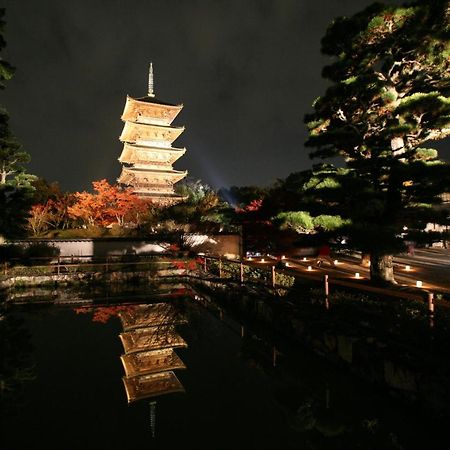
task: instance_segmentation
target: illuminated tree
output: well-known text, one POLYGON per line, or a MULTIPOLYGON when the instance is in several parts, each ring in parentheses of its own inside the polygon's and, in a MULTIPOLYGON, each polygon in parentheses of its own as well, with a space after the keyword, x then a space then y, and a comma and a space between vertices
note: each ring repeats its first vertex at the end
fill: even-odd
POLYGON ((440 196, 449 186, 449 166, 438 159, 436 150, 422 147, 428 141, 442 139, 450 134, 450 44, 449 37, 450 9, 448 0, 426 0, 415 2, 406 7, 386 6, 377 3, 350 18, 338 18, 330 25, 322 42, 322 51, 335 60, 323 69, 323 76, 332 82, 324 95, 314 102, 314 112, 305 117, 310 133, 306 145, 317 149, 310 154, 315 158, 343 157, 346 167, 338 169, 329 165, 316 176, 319 185, 326 179, 333 181, 326 189, 316 189, 316 196, 322 195, 333 210, 352 222, 346 229, 354 246, 368 251, 371 256, 371 279, 378 281, 394 282, 392 259, 394 253, 401 248, 401 234, 405 226, 414 228, 422 226, 428 215, 433 216, 431 206, 440 202, 440 196))
POLYGON ((46 204, 37 204, 32 206, 29 215, 27 228, 36 236, 49 229, 49 225, 50 215, 50 205, 46 204))
POLYGON ((177 194, 184 197, 184 201, 169 208, 161 212, 160 217, 162 220, 166 219, 166 224, 175 221, 179 230, 188 231, 200 230, 207 231, 223 227, 227 222, 227 218, 224 212, 226 208, 216 192, 208 185, 199 180, 186 180, 176 186, 177 194))
POLYGON ((81 192, 74 193, 75 202, 67 208, 68 213, 71 218, 81 221, 84 225, 91 226, 95 225, 104 227, 116 223, 122 227, 128 220, 133 223, 139 225, 144 214, 149 207, 149 203, 141 199, 134 194, 131 189, 122 189, 117 186, 110 185, 106 179, 92 182, 95 193, 81 192))

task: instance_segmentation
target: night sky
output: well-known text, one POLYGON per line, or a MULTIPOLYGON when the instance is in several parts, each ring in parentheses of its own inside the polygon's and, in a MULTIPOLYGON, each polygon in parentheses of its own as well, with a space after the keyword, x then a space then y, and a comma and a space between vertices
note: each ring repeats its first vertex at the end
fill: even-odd
MULTIPOLYGON (((71 1, 51 0, 3 0, 0 5, 6 8, 6 31, 7 49, 2 56, 17 68, 16 75, 1 94, 0 101, 10 112, 12 129, 32 157, 29 171, 50 181, 59 181, 63 189, 74 191, 88 189, 92 180, 106 178, 113 183, 122 169, 117 159, 122 149, 118 137, 122 129, 121 117, 127 94, 138 97, 146 95, 148 63, 153 60, 155 75, 155 91, 158 98, 165 101, 185 104, 174 125, 187 127, 174 146, 187 148, 187 154, 176 163, 175 169, 187 169, 191 177, 205 181, 215 187, 253 184, 266 185, 295 171, 310 168, 311 162, 303 145, 306 135, 303 117, 316 97, 323 94, 326 84, 319 74, 328 59, 320 54, 320 40, 333 17, 353 14, 373 2, 369 0, 84 0, 71 1)), ((450 158, 450 144, 448 140, 438 146, 444 159, 450 158)))

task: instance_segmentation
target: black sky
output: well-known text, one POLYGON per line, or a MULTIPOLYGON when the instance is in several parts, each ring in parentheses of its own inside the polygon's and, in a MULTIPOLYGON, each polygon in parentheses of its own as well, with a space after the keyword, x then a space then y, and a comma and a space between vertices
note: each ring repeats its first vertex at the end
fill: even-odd
MULTIPOLYGON (((1 95, 0 101, 10 112, 12 129, 32 157, 29 171, 52 181, 59 181, 64 190, 88 189, 92 180, 106 178, 113 182, 121 171, 117 159, 122 149, 118 137, 123 126, 120 118, 127 94, 141 96, 146 94, 148 62, 153 61, 155 70, 155 91, 159 99, 185 105, 174 125, 186 125, 186 130, 176 142, 176 146, 186 146, 188 151, 176 164, 177 169, 188 169, 190 176, 201 179, 216 187, 255 184, 266 185, 292 172, 308 168, 311 164, 303 144, 307 135, 302 120, 314 99, 325 91, 325 83, 319 75, 327 59, 320 54, 320 40, 329 22, 336 16, 353 14, 373 2, 369 0, 173 0, 3 0, 0 4, 6 8, 6 37, 8 45, 4 57, 17 68, 16 75, 1 95)), ((449 140, 439 146, 445 158, 450 156, 449 140)))

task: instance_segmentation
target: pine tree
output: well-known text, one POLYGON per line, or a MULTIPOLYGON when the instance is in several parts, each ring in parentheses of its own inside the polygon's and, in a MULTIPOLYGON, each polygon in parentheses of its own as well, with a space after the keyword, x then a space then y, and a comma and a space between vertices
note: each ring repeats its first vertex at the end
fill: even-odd
MULTIPOLYGON (((22 150, 21 146, 10 130, 9 125, 9 116, 6 110, 0 107, 0 210, 3 212, 0 216, 0 236, 13 236, 19 234, 22 230, 21 225, 25 224, 27 213, 31 204, 31 197, 34 189, 30 183, 36 178, 33 175, 27 174, 23 165, 28 162, 30 158, 28 153, 22 150)), ((6 81, 10 80, 14 72, 14 68, 7 62, 0 58, 0 89, 4 89, 6 81)), ((5 24, 3 18, 5 13, 4 9, 0 9, 0 52, 5 48, 6 44, 3 35, 5 24)))
POLYGON ((330 25, 322 42, 322 51, 334 60, 323 69, 323 76, 332 83, 325 94, 313 103, 314 113, 305 116, 310 135, 305 145, 316 148, 310 155, 315 158, 343 157, 345 166, 339 169, 328 164, 316 172, 319 185, 324 179, 333 180, 324 190, 317 189, 316 196, 323 192, 330 210, 350 220, 352 224, 347 230, 354 245, 371 254, 371 279, 378 281, 394 281, 392 260, 393 254, 401 248, 401 233, 405 227, 419 228, 435 213, 431 206, 440 202, 440 195, 449 188, 450 166, 438 159, 437 151, 423 146, 428 141, 443 139, 450 135, 450 2, 446 0, 421 0, 404 7, 388 6, 377 3, 350 18, 338 18, 330 25))

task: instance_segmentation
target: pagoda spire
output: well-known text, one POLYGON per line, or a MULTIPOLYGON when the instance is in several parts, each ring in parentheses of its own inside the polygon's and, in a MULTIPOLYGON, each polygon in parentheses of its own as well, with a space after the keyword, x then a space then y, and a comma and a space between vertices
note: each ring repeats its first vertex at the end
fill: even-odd
POLYGON ((148 88, 148 96, 151 97, 155 97, 154 90, 154 84, 153 71, 153 67, 152 62, 150 62, 149 69, 148 88))

